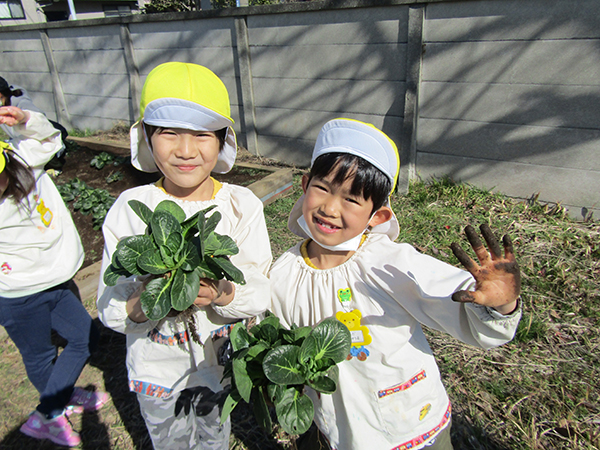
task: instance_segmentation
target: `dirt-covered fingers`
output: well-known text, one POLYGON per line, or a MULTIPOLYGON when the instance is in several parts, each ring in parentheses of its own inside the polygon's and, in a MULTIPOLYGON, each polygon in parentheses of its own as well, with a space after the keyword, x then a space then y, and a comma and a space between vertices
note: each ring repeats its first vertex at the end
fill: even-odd
POLYGON ((512 241, 509 235, 504 235, 502 238, 503 245, 506 259, 513 261, 515 260, 513 245, 512 241))
POLYGON ((486 224, 480 224, 480 230, 488 246, 490 252, 492 256, 492 259, 496 259, 501 258, 502 254, 501 253, 501 249, 498 241, 494 235, 490 227, 486 224))
POLYGON ((459 261, 469 272, 473 274, 477 271, 479 267, 475 261, 466 253, 458 243, 455 242, 450 245, 450 247, 453 253, 459 261))

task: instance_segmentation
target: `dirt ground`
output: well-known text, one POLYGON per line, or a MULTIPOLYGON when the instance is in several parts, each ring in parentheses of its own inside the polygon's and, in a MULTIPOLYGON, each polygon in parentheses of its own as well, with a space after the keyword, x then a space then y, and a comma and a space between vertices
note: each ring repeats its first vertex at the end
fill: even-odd
MULTIPOLYGON (((105 165, 102 169, 98 169, 90 164, 91 159, 103 152, 70 142, 62 173, 53 179, 58 186, 69 182, 76 178, 84 182, 91 188, 107 190, 115 199, 123 191, 133 187, 154 182, 160 177, 156 174, 145 173, 136 169, 128 162, 123 163, 116 166, 111 163, 105 165), (119 171, 122 176, 120 180, 108 183, 106 178, 119 171)), ((83 268, 101 259, 103 248, 103 239, 101 230, 94 230, 92 217, 75 210, 71 201, 68 205, 84 246, 85 256, 83 268)), ((213 176, 220 181, 246 186, 260 179, 268 173, 254 170, 246 170, 235 166, 230 173, 213 176)), ((245 150, 240 148, 237 161, 273 165, 273 162, 267 162, 255 157, 245 150)), ((112 138, 100 135, 97 140, 101 141, 112 142, 112 138)), ((123 152, 118 153, 109 151, 108 153, 114 156, 122 156, 123 152)))

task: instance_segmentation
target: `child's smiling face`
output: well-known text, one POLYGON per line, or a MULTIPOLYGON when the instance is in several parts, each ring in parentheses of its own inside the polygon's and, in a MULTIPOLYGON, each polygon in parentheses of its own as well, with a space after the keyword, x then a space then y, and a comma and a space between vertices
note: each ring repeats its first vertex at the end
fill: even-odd
POLYGON ((159 128, 151 135, 151 140, 153 156, 157 166, 165 177, 163 185, 166 191, 170 194, 183 199, 195 201, 209 200, 213 193, 213 185, 210 179, 210 174, 217 164, 220 148, 220 142, 215 132, 198 131, 176 128, 159 128))
POLYGON ((342 185, 333 184, 335 173, 331 172, 324 178, 312 178, 309 182, 308 175, 303 176, 302 185, 305 195, 302 208, 304 218, 315 240, 320 243, 329 246, 334 246, 347 241, 362 233, 370 225, 376 225, 372 221, 372 215, 373 203, 371 199, 367 200, 361 196, 351 195, 352 177, 347 178, 342 185))

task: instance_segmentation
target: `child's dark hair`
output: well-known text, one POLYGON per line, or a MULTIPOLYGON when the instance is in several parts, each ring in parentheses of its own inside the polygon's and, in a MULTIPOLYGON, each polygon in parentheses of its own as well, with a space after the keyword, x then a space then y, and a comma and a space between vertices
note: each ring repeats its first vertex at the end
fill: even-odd
POLYGON ((12 150, 6 150, 1 157, 4 157, 6 161, 6 165, 3 171, 8 177, 8 185, 5 191, 0 198, 2 199, 11 198, 15 203, 19 203, 31 193, 35 186, 35 180, 32 169, 19 159, 12 150))
POLYGON ((372 213, 376 211, 383 206, 391 193, 392 185, 391 181, 383 172, 367 161, 357 156, 346 153, 327 153, 318 157, 313 164, 309 176, 309 181, 313 178, 325 178, 332 172, 336 172, 332 182, 337 185, 343 184, 346 179, 353 177, 350 193, 356 196, 360 195, 367 200, 371 199, 373 203, 373 208, 372 213))
MULTIPOLYGON (((219 141, 219 152, 223 149, 227 133, 227 128, 223 128, 214 132, 219 141)), ((167 128, 169 127, 161 127, 150 125, 144 123, 143 125, 145 129, 149 141, 153 134, 157 132, 157 130, 167 128)))
POLYGON ((10 88, 6 88, 6 89, 0 91, 0 95, 1 93, 6 99, 6 104, 1 106, 11 106, 11 97, 19 97, 23 95, 23 93, 21 89, 11 90, 10 88))

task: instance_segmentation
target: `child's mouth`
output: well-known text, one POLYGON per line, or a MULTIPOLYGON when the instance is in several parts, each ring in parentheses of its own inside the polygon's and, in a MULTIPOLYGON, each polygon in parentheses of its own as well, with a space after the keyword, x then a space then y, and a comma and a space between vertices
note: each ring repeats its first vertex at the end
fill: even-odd
POLYGON ((317 226, 322 232, 330 234, 340 230, 340 227, 338 227, 329 223, 325 222, 320 219, 316 217, 314 219, 315 223, 317 226))

